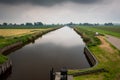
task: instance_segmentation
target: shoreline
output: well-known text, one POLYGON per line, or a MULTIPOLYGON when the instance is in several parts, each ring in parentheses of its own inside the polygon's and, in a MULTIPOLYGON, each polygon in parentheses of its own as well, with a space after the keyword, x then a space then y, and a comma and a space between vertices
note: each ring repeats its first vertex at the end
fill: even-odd
POLYGON ((50 32, 58 29, 62 27, 57 27, 59 28, 55 28, 48 30, 37 33, 32 34, 31 36, 27 37, 27 40, 25 42, 21 41, 14 43, 10 45, 6 46, 2 48, 0 48, 0 54, 4 54, 3 55, 5 54, 6 56, 6 53, 10 53, 10 52, 20 48, 26 45, 27 44, 28 44, 35 41, 37 38, 41 37, 46 34, 50 32), (9 51, 10 50, 12 51, 9 51))
MULTIPOLYGON (((37 38, 41 37, 49 32, 56 30, 62 27, 57 27, 59 28, 55 28, 48 30, 37 33, 35 33, 28 37, 26 41, 25 42, 21 41, 14 43, 10 45, 6 46, 2 48, 0 48, 0 55, 6 55, 12 52, 21 48, 30 43, 35 41, 37 38)), ((0 77, 1 79, 6 76, 8 76, 8 73, 10 73, 12 69, 12 61, 9 59, 7 60, 1 64, 0 65, 0 77)))

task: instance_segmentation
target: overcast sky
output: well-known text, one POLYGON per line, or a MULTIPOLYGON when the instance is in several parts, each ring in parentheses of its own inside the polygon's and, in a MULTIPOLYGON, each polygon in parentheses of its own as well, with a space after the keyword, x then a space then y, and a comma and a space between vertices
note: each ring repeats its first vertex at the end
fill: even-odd
POLYGON ((40 21, 46 24, 59 23, 66 23, 70 22, 81 23, 87 22, 92 23, 100 23, 109 22, 120 23, 120 0, 0 0, 0 23, 6 22, 9 23, 18 23, 33 22, 31 23, 40 21))

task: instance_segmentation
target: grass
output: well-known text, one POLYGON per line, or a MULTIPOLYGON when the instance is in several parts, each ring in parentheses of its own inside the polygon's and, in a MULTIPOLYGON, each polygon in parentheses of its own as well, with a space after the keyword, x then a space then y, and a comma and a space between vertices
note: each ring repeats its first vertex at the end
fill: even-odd
MULTIPOLYGON (((97 37, 101 42, 101 44, 98 44, 94 46, 90 45, 92 46, 89 46, 90 51, 94 54, 98 61, 98 65, 95 66, 95 67, 83 70, 69 70, 69 74, 74 74, 80 72, 82 72, 90 70, 94 70, 102 68, 103 68, 108 72, 100 72, 86 75, 78 76, 74 76, 74 80, 119 80, 120 78, 120 51, 115 48, 109 43, 104 39, 104 36, 99 36, 97 37)), ((89 37, 91 36, 91 34, 87 34, 85 33, 86 36, 89 37)), ((80 31, 80 29, 83 29, 83 28, 82 28, 78 27, 80 28, 76 28, 80 31)), ((85 29, 84 30, 88 31, 88 28, 84 28, 85 29)), ((93 32, 92 30, 91 32, 93 32)))
POLYGON ((2 55, 0 55, 0 64, 2 64, 8 60, 8 58, 6 56, 2 55))
MULTIPOLYGON (((31 33, 47 30, 45 29, 0 29, 0 35, 4 37, 13 36, 19 36, 27 34, 33 34, 31 33)), ((49 28, 48 27, 48 29, 49 29, 49 28)))
POLYGON ((91 46, 95 46, 101 43, 99 39, 95 36, 95 33, 82 28, 78 27, 74 28, 78 33, 79 34, 83 37, 84 43, 85 41, 88 47, 91 46))
POLYGON ((92 27, 86 26, 81 26, 82 29, 85 29, 92 32, 98 32, 102 34, 106 34, 114 36, 120 38, 120 27, 112 26, 114 27, 109 26, 105 27, 105 26, 98 27, 94 27, 90 26, 92 27))
POLYGON ((28 41, 28 37, 29 38, 36 34, 42 34, 47 32, 53 29, 55 29, 55 27, 53 28, 46 28, 42 29, 44 28, 40 29, 0 29, 0 48, 2 48, 6 46, 10 45, 14 43, 22 41, 24 43, 26 43, 28 41))

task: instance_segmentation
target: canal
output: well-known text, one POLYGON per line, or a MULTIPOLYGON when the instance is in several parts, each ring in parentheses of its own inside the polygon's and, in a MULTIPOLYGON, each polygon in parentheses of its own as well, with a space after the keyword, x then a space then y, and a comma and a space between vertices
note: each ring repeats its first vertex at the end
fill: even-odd
POLYGON ((90 67, 90 66, 83 52, 85 45, 82 39, 73 29, 66 26, 66 27, 61 28, 55 31, 53 31, 49 33, 44 35, 36 40, 35 41, 34 43, 31 43, 18 50, 15 51, 8 55, 11 60, 13 61, 13 65, 12 72, 8 78, 6 79, 9 80, 49 80, 49 73, 52 67, 56 70, 54 71, 58 71, 62 68, 65 67, 69 69, 81 69, 90 67))

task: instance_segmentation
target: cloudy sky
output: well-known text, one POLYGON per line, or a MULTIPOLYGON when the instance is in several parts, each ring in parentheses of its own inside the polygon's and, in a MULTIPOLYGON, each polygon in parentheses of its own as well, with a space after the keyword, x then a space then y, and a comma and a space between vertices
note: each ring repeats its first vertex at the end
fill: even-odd
POLYGON ((0 23, 6 22, 9 23, 17 23, 34 22, 40 21, 46 24, 59 23, 66 23, 70 22, 81 23, 87 22, 92 23, 102 23, 107 22, 120 23, 120 0, 0 0, 0 23))

